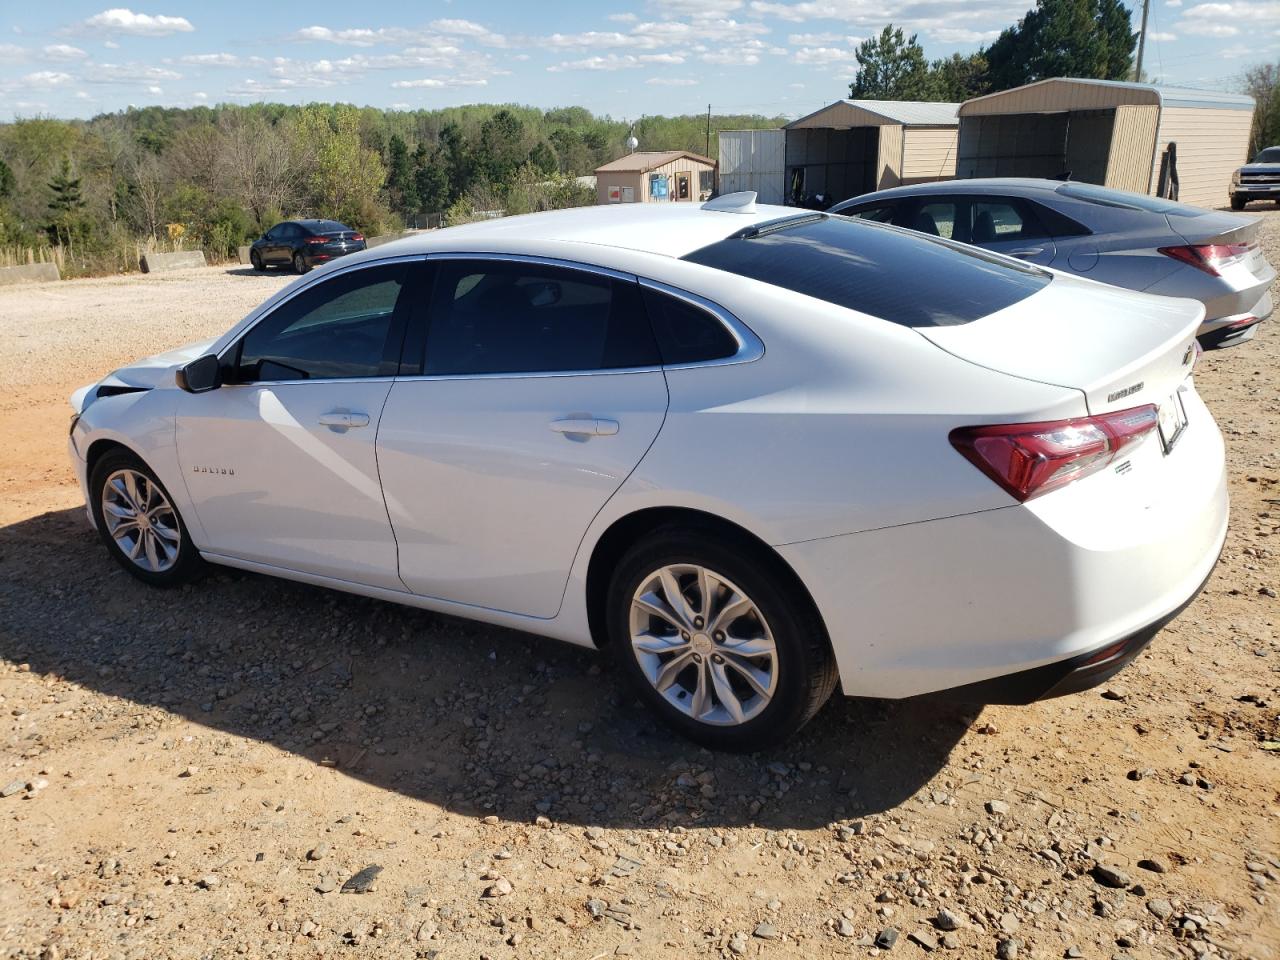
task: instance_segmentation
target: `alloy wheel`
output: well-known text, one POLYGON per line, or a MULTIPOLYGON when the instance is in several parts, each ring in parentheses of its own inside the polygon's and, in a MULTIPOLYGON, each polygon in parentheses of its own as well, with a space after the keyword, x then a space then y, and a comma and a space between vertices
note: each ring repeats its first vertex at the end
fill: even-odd
POLYGON ((152 573, 168 571, 177 562, 181 545, 181 533, 176 513, 165 494, 152 479, 140 471, 124 468, 110 474, 103 486, 101 501, 103 519, 109 535, 125 557, 142 570, 152 573))
POLYGON ((741 589, 722 575, 697 564, 668 564, 646 576, 633 594, 630 615, 631 650, 649 683, 671 705, 693 720, 715 726, 735 726, 755 718, 768 706, 778 686, 778 650, 771 631, 757 604, 741 589))

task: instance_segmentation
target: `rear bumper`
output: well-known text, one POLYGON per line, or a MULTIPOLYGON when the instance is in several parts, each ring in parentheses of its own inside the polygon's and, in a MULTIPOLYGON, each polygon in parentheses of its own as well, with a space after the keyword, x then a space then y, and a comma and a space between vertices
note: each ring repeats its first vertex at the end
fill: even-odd
POLYGON ((1190 423, 1167 459, 1154 436, 1118 465, 1029 503, 973 514, 776 547, 808 587, 828 629, 846 695, 897 699, 969 688, 971 698, 985 684, 993 698, 1023 702, 1099 682, 1129 661, 1198 591, 1215 566, 1226 535, 1228 506, 1222 435, 1198 396, 1189 389, 1184 397, 1190 423), (1097 663, 1090 659, 1111 648, 1116 648, 1097 663))
POLYGON ((1081 692, 1102 684, 1125 668, 1142 653, 1159 632, 1185 610, 1202 591, 1212 575, 1211 571, 1200 586, 1175 609, 1154 622, 1115 642, 1071 659, 926 695, 928 698, 972 703, 1022 705, 1081 692))

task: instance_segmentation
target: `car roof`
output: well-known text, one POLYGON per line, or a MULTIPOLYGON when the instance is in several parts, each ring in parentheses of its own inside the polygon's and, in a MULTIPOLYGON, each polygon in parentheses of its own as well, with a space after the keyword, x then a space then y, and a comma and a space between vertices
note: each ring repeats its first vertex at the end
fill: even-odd
POLYGON ((489 249, 496 245, 526 245, 530 243, 582 243, 675 258, 682 257, 758 223, 813 213, 797 208, 758 204, 748 213, 704 209, 703 204, 667 202, 591 206, 498 218, 413 235, 394 242, 394 254, 401 255, 445 250, 465 251, 470 244, 489 249))

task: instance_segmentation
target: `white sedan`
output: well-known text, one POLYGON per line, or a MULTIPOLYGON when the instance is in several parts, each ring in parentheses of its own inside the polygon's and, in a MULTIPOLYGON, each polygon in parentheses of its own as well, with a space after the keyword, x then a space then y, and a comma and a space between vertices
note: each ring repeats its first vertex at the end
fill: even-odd
POLYGON ((1228 518, 1222 437, 1191 382, 1201 304, 1127 292, 880 224, 757 204, 736 194, 703 204, 589 208, 498 220, 426 234, 345 258, 295 281, 218 339, 143 361, 76 393, 69 447, 94 524, 115 560, 154 586, 178 585, 216 563, 490 622, 608 650, 659 715, 684 733, 714 748, 756 749, 796 731, 840 685, 845 695, 901 698, 930 693, 979 702, 1023 703, 1088 687, 1118 671, 1196 594, 1217 561, 1228 518))

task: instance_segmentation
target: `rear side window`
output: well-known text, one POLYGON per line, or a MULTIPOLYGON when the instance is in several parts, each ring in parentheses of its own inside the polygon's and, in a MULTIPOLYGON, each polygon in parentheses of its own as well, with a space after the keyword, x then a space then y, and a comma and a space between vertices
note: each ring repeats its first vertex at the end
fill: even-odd
POLYGON ((534 263, 479 259, 441 261, 432 295, 423 373, 432 376, 585 371, 654 366, 661 361, 636 283, 588 272, 534 263))
POLYGON ((834 212, 847 216, 884 223, 892 222, 896 208, 896 204, 881 204, 859 208, 847 208, 838 210, 834 212))
POLYGON ((974 248, 962 248, 892 227, 838 217, 814 214, 761 224, 687 255, 686 260, 778 286, 908 327, 946 326, 967 323, 1021 301, 1048 285, 1051 275, 1032 266, 1011 263, 974 248))
POLYGON ((718 318, 706 310, 686 300, 642 286, 642 295, 664 364, 669 365, 696 363, 728 358, 737 353, 739 346, 736 339, 718 318))

